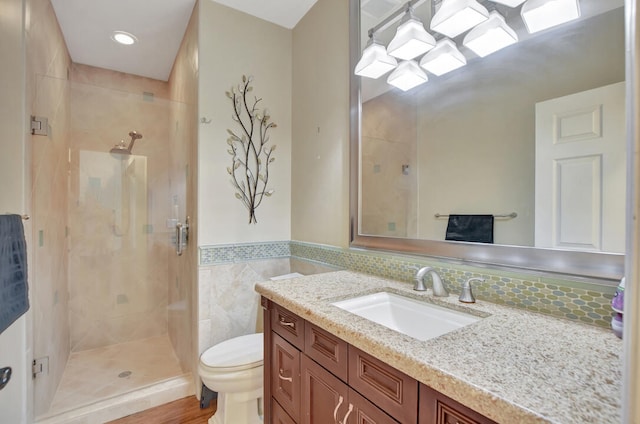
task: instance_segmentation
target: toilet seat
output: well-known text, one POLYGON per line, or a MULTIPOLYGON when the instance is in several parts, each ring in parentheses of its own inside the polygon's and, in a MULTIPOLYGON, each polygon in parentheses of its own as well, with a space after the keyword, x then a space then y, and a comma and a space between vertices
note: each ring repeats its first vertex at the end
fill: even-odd
POLYGON ((259 367, 263 365, 263 333, 248 334, 250 335, 241 336, 222 342, 206 350, 201 356, 200 361, 201 365, 212 372, 239 371, 259 367))

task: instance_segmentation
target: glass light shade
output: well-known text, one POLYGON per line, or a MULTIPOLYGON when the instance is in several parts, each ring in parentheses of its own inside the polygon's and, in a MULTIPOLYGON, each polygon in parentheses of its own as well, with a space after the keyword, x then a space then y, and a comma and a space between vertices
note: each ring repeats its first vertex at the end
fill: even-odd
POLYGON ((362 54, 362 56, 355 68, 355 74, 361 76, 376 79, 393 69, 397 66, 397 60, 393 57, 389 56, 384 46, 380 44, 375 40, 371 39, 362 54))
POLYGON ((387 83, 405 91, 409 90, 428 81, 428 78, 426 74, 414 60, 401 62, 395 70, 388 76, 387 83))
POLYGON ((441 7, 436 13, 433 18, 430 25, 430 29, 452 38, 466 31, 484 21, 488 19, 489 13, 485 7, 481 5, 475 0, 443 0, 441 7))
POLYGON ((580 17, 580 9, 578 0, 527 0, 522 7, 521 11, 521 15, 530 34, 576 19, 580 17))
POLYGON ((471 50, 479 56, 484 57, 501 49, 517 42, 518 37, 514 30, 507 25, 503 17, 495 10, 490 13, 489 19, 471 30, 465 37, 463 41, 463 45, 471 50))
POLYGON ((466 59, 462 53, 457 48, 454 42, 449 39, 445 38, 438 41, 435 47, 424 56, 420 62, 420 66, 432 73, 439 76, 466 65, 466 59))
POLYGON ((518 6, 524 2, 526 0, 490 0, 496 3, 498 3, 514 8, 518 6))
POLYGON ((387 51, 389 55, 405 60, 410 60, 418 56, 423 54, 431 49, 435 46, 436 42, 433 36, 426 31, 422 22, 412 16, 411 12, 407 11, 409 18, 403 21, 398 27, 395 35, 387 47, 387 51))

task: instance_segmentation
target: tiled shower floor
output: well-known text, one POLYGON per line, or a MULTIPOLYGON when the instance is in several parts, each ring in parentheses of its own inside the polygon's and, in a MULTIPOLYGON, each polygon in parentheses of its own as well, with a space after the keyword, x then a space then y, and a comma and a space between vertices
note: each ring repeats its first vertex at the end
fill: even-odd
POLYGON ((182 371, 168 336, 161 336, 73 353, 69 357, 60 385, 56 392, 50 409, 47 415, 59 413, 100 400, 125 393, 166 379, 181 375, 182 371))

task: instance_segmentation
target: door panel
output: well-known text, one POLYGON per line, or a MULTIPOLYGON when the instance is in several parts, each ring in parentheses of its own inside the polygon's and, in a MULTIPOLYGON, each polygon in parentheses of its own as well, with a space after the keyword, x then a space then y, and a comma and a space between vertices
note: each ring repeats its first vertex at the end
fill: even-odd
POLYGON ((342 423, 349 412, 353 410, 353 406, 348 403, 348 387, 344 383, 313 361, 303 354, 301 355, 302 405, 302 412, 301 423, 306 424, 323 424, 342 423))
POLYGON ((626 144, 625 121, 625 84, 622 82, 536 104, 536 146, 535 243, 536 247, 624 253, 625 245, 626 144))
POLYGON ((273 332, 271 366, 271 388, 272 396, 295 421, 299 421, 300 411, 300 352, 294 347, 278 335, 273 332))

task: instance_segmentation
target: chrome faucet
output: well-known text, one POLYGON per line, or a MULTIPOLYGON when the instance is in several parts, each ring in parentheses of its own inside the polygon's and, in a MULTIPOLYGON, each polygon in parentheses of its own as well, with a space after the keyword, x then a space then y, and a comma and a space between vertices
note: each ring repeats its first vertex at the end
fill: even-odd
POLYGON ((470 303, 475 303, 475 297, 473 296, 471 284, 472 281, 484 282, 485 278, 473 277, 463 283, 461 290, 461 293, 459 297, 459 302, 470 303))
POLYGON ((427 274, 430 274, 431 276, 433 291, 434 296, 441 297, 445 297, 449 294, 444 285, 441 278, 434 268, 426 266, 428 267, 423 267, 418 270, 415 277, 415 284, 413 289, 417 291, 425 291, 428 289, 425 285, 425 278, 427 274))

